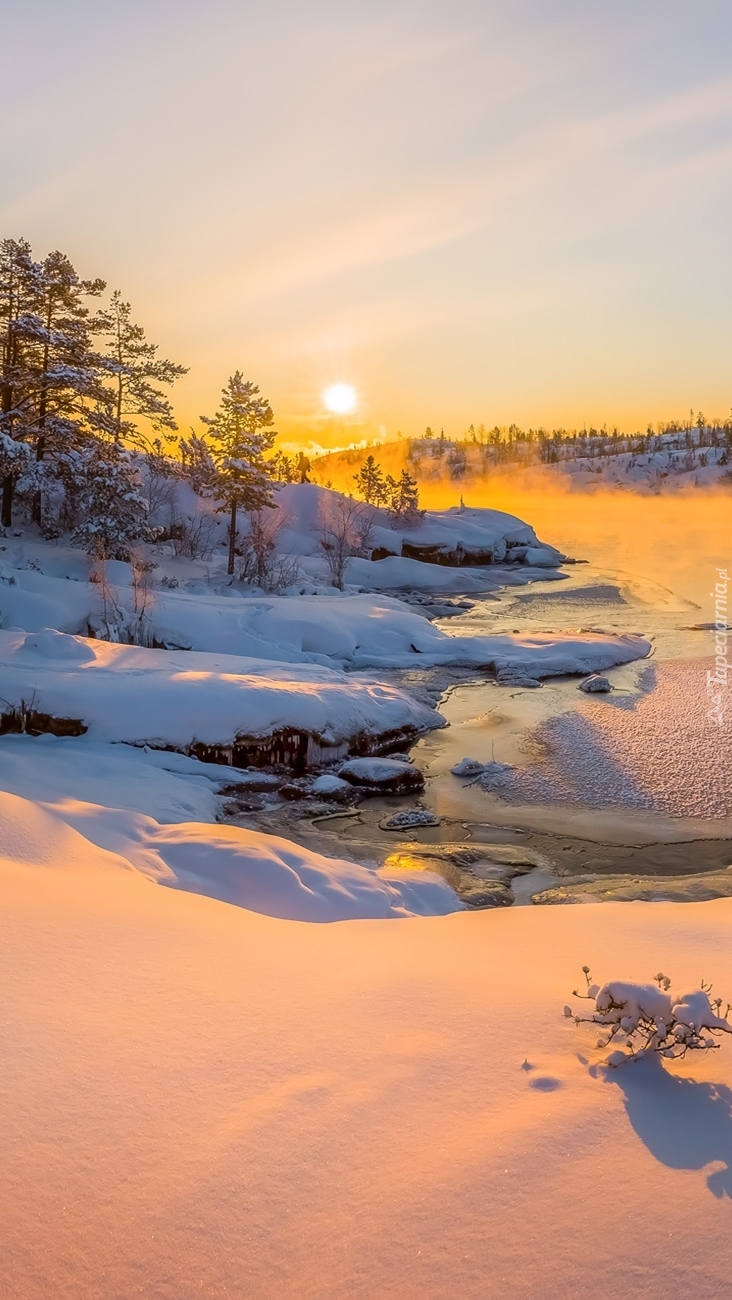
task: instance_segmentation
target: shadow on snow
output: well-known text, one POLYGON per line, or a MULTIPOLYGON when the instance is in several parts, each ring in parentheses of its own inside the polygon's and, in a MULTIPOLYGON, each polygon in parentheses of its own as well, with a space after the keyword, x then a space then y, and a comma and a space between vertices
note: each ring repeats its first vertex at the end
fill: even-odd
POLYGON ((681 1170, 700 1170, 712 1163, 724 1165, 707 1176, 707 1186, 717 1198, 732 1197, 732 1091, 726 1085, 700 1082, 675 1076, 666 1071, 660 1061, 651 1059, 622 1067, 609 1073, 606 1080, 621 1089, 630 1123, 651 1154, 669 1168, 681 1170))

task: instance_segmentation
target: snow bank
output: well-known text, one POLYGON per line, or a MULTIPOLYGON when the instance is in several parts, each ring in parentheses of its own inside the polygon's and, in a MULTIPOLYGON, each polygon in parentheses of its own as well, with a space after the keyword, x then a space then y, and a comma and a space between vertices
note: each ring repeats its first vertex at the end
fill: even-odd
POLYGON ((88 735, 72 738, 45 734, 38 736, 10 734, 0 737, 0 790, 51 805, 71 800, 102 805, 144 813, 164 823, 194 820, 214 822, 221 811, 223 802, 217 791, 232 781, 231 768, 201 762, 176 752, 134 748, 124 744, 113 745, 94 740, 88 735))
POLYGON ((68 637, 48 629, 38 634, 0 631, 0 665, 4 711, 25 707, 57 719, 80 719, 94 739, 190 748, 194 744, 229 747, 242 737, 266 738, 288 730, 317 738, 323 746, 346 747, 356 737, 375 739, 393 733, 413 734, 440 725, 441 717, 394 687, 309 664, 289 666, 229 656, 153 650, 68 637))
POLYGON ((0 791, 0 861, 59 870, 135 870, 156 883, 215 898, 255 912, 290 920, 319 922, 445 914, 461 910, 462 905, 441 877, 422 872, 389 874, 345 860, 328 858, 284 839, 249 830, 196 823, 164 825, 139 813, 68 801, 52 808, 0 791))
MULTIPOLYGON (((457 665, 485 667, 508 679, 517 672, 534 679, 568 673, 590 674, 649 654, 650 644, 637 635, 586 632, 573 634, 505 635, 478 637, 449 635, 395 598, 365 595, 345 596, 245 598, 168 593, 158 598, 152 613, 152 625, 159 637, 215 655, 244 655, 253 659, 294 664, 331 664, 351 668, 405 668, 419 662, 422 667, 457 665)), ((50 641, 46 636, 44 658, 48 658, 50 641)), ((190 656, 184 661, 190 671, 195 667, 190 656)), ((29 642, 21 657, 34 653, 29 642)), ((231 665, 229 673, 245 672, 231 665)), ((145 663, 152 668, 154 657, 145 663)))
MULTIPOLYGON (((0 570, 0 628, 21 627, 28 631, 39 631, 47 626, 71 633, 86 632, 90 616, 98 601, 98 588, 87 581, 46 574, 27 568, 14 570, 5 562, 0 570)), ((80 555, 88 574, 88 561, 80 555)))
MULTIPOLYGON (((46 823, 51 816, 74 830, 88 844, 105 850, 156 883, 212 897, 258 913, 289 920, 320 922, 446 914, 462 909, 462 904, 440 876, 422 872, 390 874, 345 860, 329 858, 278 837, 239 827, 189 823, 162 825, 152 818, 131 812, 70 802, 43 814, 46 823)), ((11 796, 0 795, 0 837, 8 825, 12 829, 20 802, 23 827, 32 819, 32 806, 11 796)))

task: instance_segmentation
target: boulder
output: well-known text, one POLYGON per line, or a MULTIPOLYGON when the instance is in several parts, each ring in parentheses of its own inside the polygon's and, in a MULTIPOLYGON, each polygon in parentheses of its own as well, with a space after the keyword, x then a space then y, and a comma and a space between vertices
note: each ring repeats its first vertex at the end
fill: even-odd
POLYGON ((385 758, 356 758, 348 761, 339 768, 338 775, 340 779, 365 791, 387 794, 403 794, 424 790, 424 778, 420 770, 412 764, 385 758))
POLYGON ((586 693, 607 693, 613 690, 612 684, 606 677, 599 674, 592 674, 579 683, 578 689, 586 693))
POLYGON ((353 786, 347 782, 332 774, 324 774, 316 778, 311 788, 312 793, 320 797, 338 802, 343 802, 354 795, 353 786))

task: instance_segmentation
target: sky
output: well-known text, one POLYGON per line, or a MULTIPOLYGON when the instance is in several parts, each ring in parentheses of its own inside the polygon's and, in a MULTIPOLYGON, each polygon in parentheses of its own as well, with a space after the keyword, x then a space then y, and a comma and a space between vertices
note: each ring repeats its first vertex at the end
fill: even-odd
POLYGON ((227 375, 240 368, 270 399, 284 444, 330 447, 434 427, 455 436, 471 423, 636 428, 700 409, 724 417, 732 404, 732 7, 727 0, 283 0, 25 0, 21 6, 0 0, 5 57, 0 112, 0 235, 29 238, 37 255, 61 247, 85 277, 102 276, 121 290, 163 354, 191 367, 172 395, 182 430, 214 410, 227 375), (327 414, 321 394, 336 382, 352 385, 359 401, 349 417, 327 414))

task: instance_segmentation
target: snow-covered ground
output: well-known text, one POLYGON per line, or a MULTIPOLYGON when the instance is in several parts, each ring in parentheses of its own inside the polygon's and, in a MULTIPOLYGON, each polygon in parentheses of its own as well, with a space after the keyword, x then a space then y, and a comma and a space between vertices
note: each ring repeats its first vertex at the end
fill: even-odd
POLYGON ((0 840, 6 854, 47 866, 75 865, 86 861, 136 871, 154 883, 216 898, 253 911, 290 920, 328 922, 360 918, 379 918, 445 914, 462 908, 455 895, 439 876, 425 873, 390 873, 314 853, 289 841, 237 827, 185 821, 166 825, 139 813, 70 800, 44 806, 4 792, 0 796, 0 840))
MULTIPOLYGON (((149 647, 104 640, 104 594, 81 553, 27 534, 6 540, 0 584, 0 710, 9 726, 76 718, 85 735, 0 735, 0 896, 3 920, 0 1211, 3 1222, 0 1293, 12 1300, 99 1300, 140 1294, 175 1300, 197 1297, 495 1297, 499 1300, 686 1295, 715 1300, 726 1293, 732 1258, 727 1227, 732 1184, 732 1049, 659 1070, 644 1064, 605 1074, 593 1031, 561 1016, 584 962, 602 979, 647 979, 668 967, 680 986, 710 978, 721 995, 732 991, 731 902, 467 911, 440 875, 349 858, 345 836, 331 857, 282 837, 221 822, 233 785, 257 791, 271 778, 153 746, 227 748, 237 737, 299 732, 321 742, 314 764, 344 756, 354 740, 430 731, 442 719, 408 690, 410 681, 461 666, 493 681, 492 692, 506 703, 574 692, 573 717, 546 720, 535 758, 516 779, 540 782, 526 797, 613 802, 607 771, 655 807, 676 796, 724 798, 726 767, 710 771, 692 723, 696 678, 640 662, 651 644, 627 629, 621 600, 606 631, 547 630, 517 604, 505 626, 433 624, 422 608, 381 591, 462 592, 557 577, 556 558, 516 516, 457 510, 427 519, 416 537, 379 535, 392 557, 350 559, 344 593, 331 588, 314 524, 289 523, 302 567, 300 580, 281 596, 227 585, 221 548, 210 559, 185 560, 157 547, 143 620, 149 647), (587 697, 561 676, 609 670, 654 674, 658 695, 587 697), (428 547, 513 549, 512 563, 461 569, 400 554, 405 543, 428 547)), ((128 631, 137 615, 129 565, 107 568, 107 615, 128 631)), ((424 829, 408 824, 405 836, 440 835, 424 812, 424 829)), ((294 491, 303 508, 323 496, 294 491)))
POLYGON ((503 910, 399 921, 368 920, 321 926, 274 918, 174 889, 155 888, 143 875, 32 804, 4 799, 0 872, 3 908, 0 1210, 3 1222, 0 1291, 11 1300, 96 1300, 140 1294, 170 1300, 203 1296, 310 1297, 495 1297, 499 1300, 691 1296, 719 1300, 728 1293, 732 1258, 729 1223, 732 1171, 732 1053, 728 1046, 663 1069, 644 1063, 604 1073, 593 1028, 563 1018, 562 1009, 587 963, 599 979, 647 979, 666 969, 680 988, 707 977, 723 997, 732 989, 732 902, 503 910))
POLYGON ((21 713, 24 706, 52 718, 80 720, 94 739, 185 748, 198 745, 230 747, 239 736, 265 738, 290 730, 313 736, 324 746, 341 746, 357 736, 377 738, 392 732, 416 734, 440 723, 439 716, 396 688, 311 664, 294 665, 229 656, 154 650, 74 637, 49 629, 36 633, 0 632, 3 705, 21 713))

